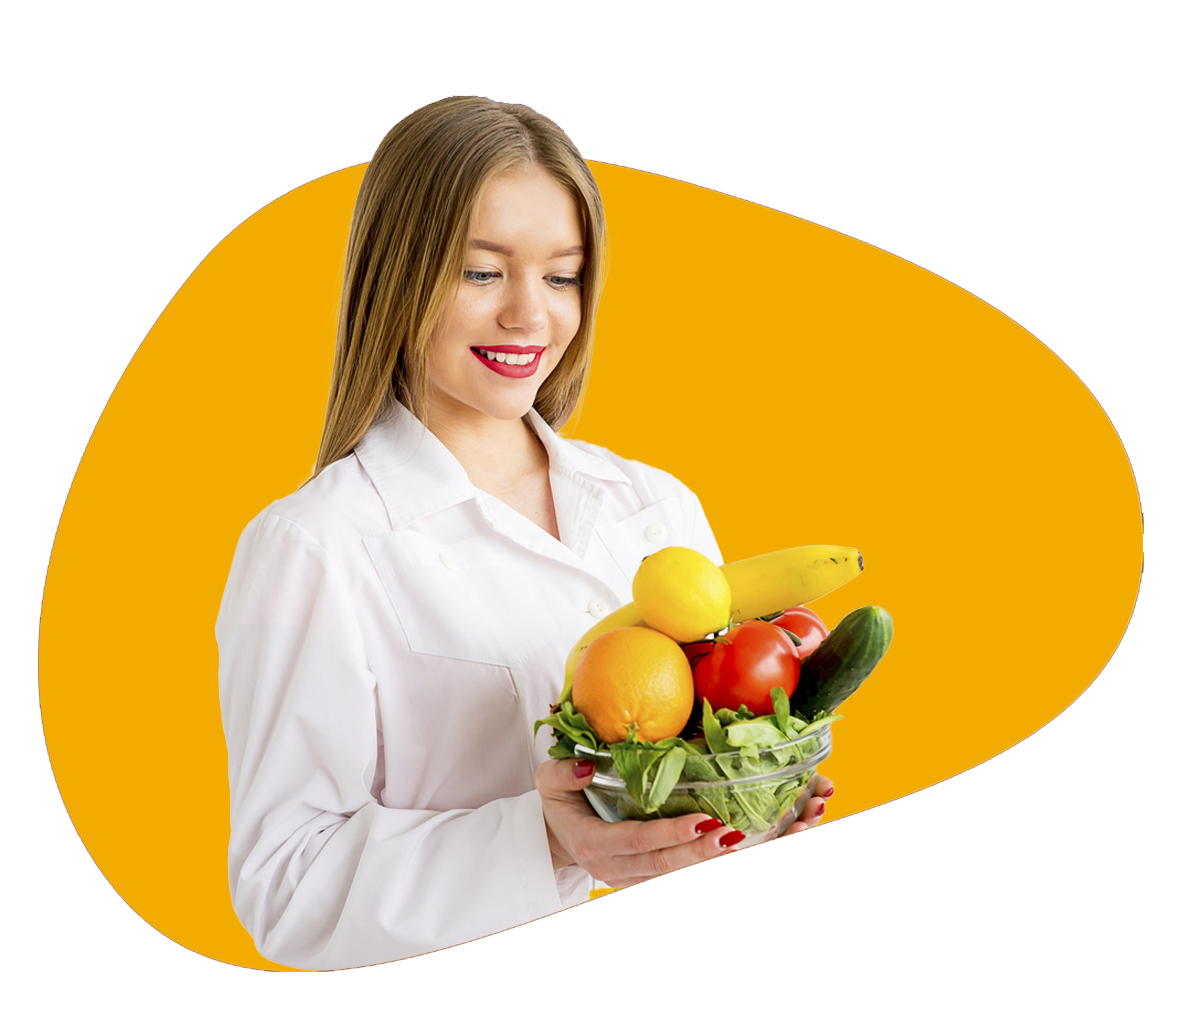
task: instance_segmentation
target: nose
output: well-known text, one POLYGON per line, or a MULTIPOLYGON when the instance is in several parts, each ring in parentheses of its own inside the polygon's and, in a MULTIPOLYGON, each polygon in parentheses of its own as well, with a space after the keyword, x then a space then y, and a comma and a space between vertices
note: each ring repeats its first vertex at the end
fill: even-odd
POLYGON ((540 331, 547 324, 547 312, 545 304, 544 283, 518 279, 502 291, 503 302, 499 314, 499 322, 503 328, 531 334, 540 331))

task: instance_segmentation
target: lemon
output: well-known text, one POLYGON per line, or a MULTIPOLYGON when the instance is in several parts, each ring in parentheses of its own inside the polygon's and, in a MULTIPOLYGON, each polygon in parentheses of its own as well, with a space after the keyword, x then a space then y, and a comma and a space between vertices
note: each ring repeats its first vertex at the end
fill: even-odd
POLYGON ((726 627, 729 621, 731 598, 729 583, 720 568, 699 552, 685 547, 666 547, 643 560, 633 580, 633 598, 640 616, 647 625, 680 643, 697 641, 726 627))

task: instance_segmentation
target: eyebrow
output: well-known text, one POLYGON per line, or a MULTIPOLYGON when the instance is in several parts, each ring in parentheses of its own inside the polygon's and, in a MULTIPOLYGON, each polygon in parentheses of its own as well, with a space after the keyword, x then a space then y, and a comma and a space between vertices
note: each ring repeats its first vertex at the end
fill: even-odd
MULTIPOLYGON (((513 249, 491 241, 479 239, 472 239, 469 245, 469 249, 476 249, 500 253, 511 258, 514 254, 513 249)), ((553 258, 585 254, 584 246, 575 245, 563 251, 553 254, 553 258)))

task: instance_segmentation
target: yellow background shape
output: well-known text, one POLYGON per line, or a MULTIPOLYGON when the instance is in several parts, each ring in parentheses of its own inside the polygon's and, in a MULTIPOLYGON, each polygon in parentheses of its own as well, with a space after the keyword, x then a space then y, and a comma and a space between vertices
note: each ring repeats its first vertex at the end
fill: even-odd
MULTIPOLYGON (((977 764, 1027 737, 1072 702, 1109 660, 1132 614, 1142 567, 1142 519, 1132 470, 1113 426, 1083 384, 1048 348, 986 303, 928 271, 859 241, 782 213, 673 180, 596 162, 610 227, 610 261, 587 403, 566 432, 671 471, 699 494, 728 561, 784 547, 818 542, 856 545, 865 554, 866 573, 813 606, 830 626, 860 604, 882 604, 896 620, 895 644, 868 683, 844 705, 825 772, 838 783, 828 821, 918 790, 977 764)), ((113 887, 148 923, 191 950, 243 967, 282 968, 261 958, 231 909, 226 874, 228 795, 212 627, 239 532, 263 506, 296 488, 311 472, 322 422, 347 228, 363 165, 320 178, 278 199, 239 226, 205 259, 165 309, 120 381, 89 442, 63 511, 46 581, 40 641, 41 702, 48 749, 62 797, 83 842, 113 887)))

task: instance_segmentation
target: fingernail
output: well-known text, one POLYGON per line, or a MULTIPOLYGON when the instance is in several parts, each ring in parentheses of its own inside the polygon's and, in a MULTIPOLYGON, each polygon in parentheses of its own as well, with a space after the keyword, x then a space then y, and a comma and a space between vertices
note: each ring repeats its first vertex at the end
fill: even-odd
POLYGON ((584 778, 594 773, 595 769, 595 760, 582 760, 575 763, 574 770, 576 778, 584 778))
POLYGON ((823 815, 827 803, 821 802, 819 807, 814 814, 813 818, 818 818, 823 815))
POLYGON ((822 792, 820 796, 824 798, 828 798, 832 797, 835 792, 835 787, 830 785, 826 791, 822 792))
POLYGON ((695 828, 696 834, 706 834, 724 825, 721 821, 715 818, 711 818, 698 824, 695 828))
POLYGON ((719 843, 722 848, 727 848, 732 847, 744 840, 746 835, 740 831, 733 831, 720 838, 719 843))

